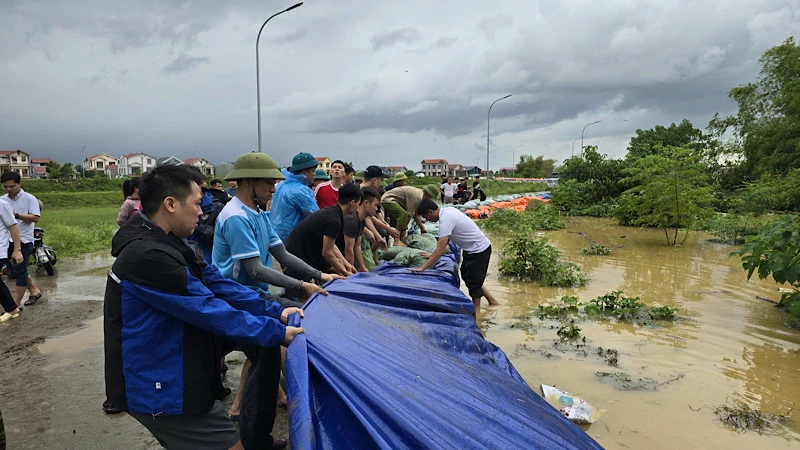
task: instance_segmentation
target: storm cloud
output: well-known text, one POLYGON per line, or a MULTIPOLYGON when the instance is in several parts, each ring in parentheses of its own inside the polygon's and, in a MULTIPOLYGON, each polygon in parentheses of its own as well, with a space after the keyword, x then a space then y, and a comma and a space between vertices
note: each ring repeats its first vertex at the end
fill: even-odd
MULTIPOLYGON (((312 2, 273 19, 264 29, 260 46, 264 149, 285 165, 297 151, 307 151, 365 164, 405 165, 417 169, 422 158, 444 158, 463 165, 485 160, 487 110, 493 100, 512 93, 491 110, 492 160, 503 166, 511 165, 510 148, 522 143, 521 152, 564 160, 585 123, 602 120, 586 131, 587 142, 610 154, 622 155, 634 130, 688 119, 702 129, 715 112, 728 113, 736 110, 726 95, 731 88, 757 79, 759 55, 778 44, 800 28, 800 1, 770 0, 711 2, 667 2, 518 0, 492 4, 481 1, 344 1, 312 2)), ((5 2, 0 17, 0 79, 5 91, 0 107, 0 149, 22 149, 38 157, 77 162, 84 144, 89 152, 116 154, 140 150, 158 156, 203 156, 215 162, 229 161, 256 147, 255 37, 265 18, 290 5, 279 2, 145 1, 5 2)))

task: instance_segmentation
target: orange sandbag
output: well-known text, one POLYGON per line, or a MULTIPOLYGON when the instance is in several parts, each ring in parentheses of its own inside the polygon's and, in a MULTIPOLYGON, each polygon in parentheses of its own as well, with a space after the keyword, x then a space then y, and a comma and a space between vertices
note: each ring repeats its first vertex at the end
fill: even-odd
POLYGON ((486 205, 480 205, 479 208, 480 211, 488 215, 489 213, 493 211, 494 208, 491 207, 486 205))
POLYGON ((498 202, 496 206, 497 208, 512 209, 512 205, 511 202, 498 202))
POLYGON ((514 210, 517 212, 524 212, 526 209, 527 205, 525 204, 518 204, 514 206, 514 210))
POLYGON ((481 215, 481 212, 478 210, 473 209, 469 209, 464 212, 472 219, 479 219, 481 215))

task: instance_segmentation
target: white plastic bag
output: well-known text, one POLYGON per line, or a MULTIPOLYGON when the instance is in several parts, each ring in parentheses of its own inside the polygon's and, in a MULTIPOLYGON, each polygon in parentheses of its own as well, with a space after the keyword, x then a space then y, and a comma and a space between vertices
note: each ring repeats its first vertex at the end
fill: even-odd
POLYGON ((570 394, 557 388, 542 384, 541 387, 543 395, 548 402, 554 405, 559 405, 561 413, 570 420, 579 424, 591 424, 594 420, 592 417, 592 407, 586 402, 583 399, 571 396, 570 394))

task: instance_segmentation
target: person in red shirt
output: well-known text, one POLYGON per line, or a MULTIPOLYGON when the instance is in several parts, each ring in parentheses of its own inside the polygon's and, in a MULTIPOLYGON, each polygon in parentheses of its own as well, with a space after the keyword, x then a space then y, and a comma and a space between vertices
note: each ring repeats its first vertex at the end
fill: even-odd
POLYGON ((342 160, 337 160, 332 163, 331 167, 330 176, 331 180, 328 182, 322 183, 317 186, 315 190, 315 199, 320 209, 330 206, 336 205, 338 201, 338 189, 344 184, 345 170, 345 164, 342 160))

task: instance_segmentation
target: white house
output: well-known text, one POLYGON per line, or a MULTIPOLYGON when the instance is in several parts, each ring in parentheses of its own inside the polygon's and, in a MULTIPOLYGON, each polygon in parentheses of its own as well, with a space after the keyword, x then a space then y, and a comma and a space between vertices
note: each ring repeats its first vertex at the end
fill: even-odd
POLYGON ((83 165, 84 169, 89 170, 105 173, 109 165, 118 167, 119 163, 118 159, 108 154, 99 154, 97 155, 93 155, 88 157, 84 160, 83 165))
POLYGON ((424 175, 429 177, 436 176, 440 176, 446 173, 448 164, 447 160, 443 159, 426 159, 422 161, 422 172, 426 174, 424 175))
POLYGON ((184 161, 184 164, 198 167, 205 176, 210 177, 215 176, 215 166, 208 161, 203 158, 189 158, 184 161))
POLYGON ((156 167, 156 157, 143 153, 131 153, 123 155, 119 158, 119 176, 129 176, 140 175, 156 167))
POLYGON ((178 158, 174 156, 168 156, 170 157, 165 157, 157 158, 156 162, 156 166, 169 165, 178 165, 183 164, 183 161, 178 158))

